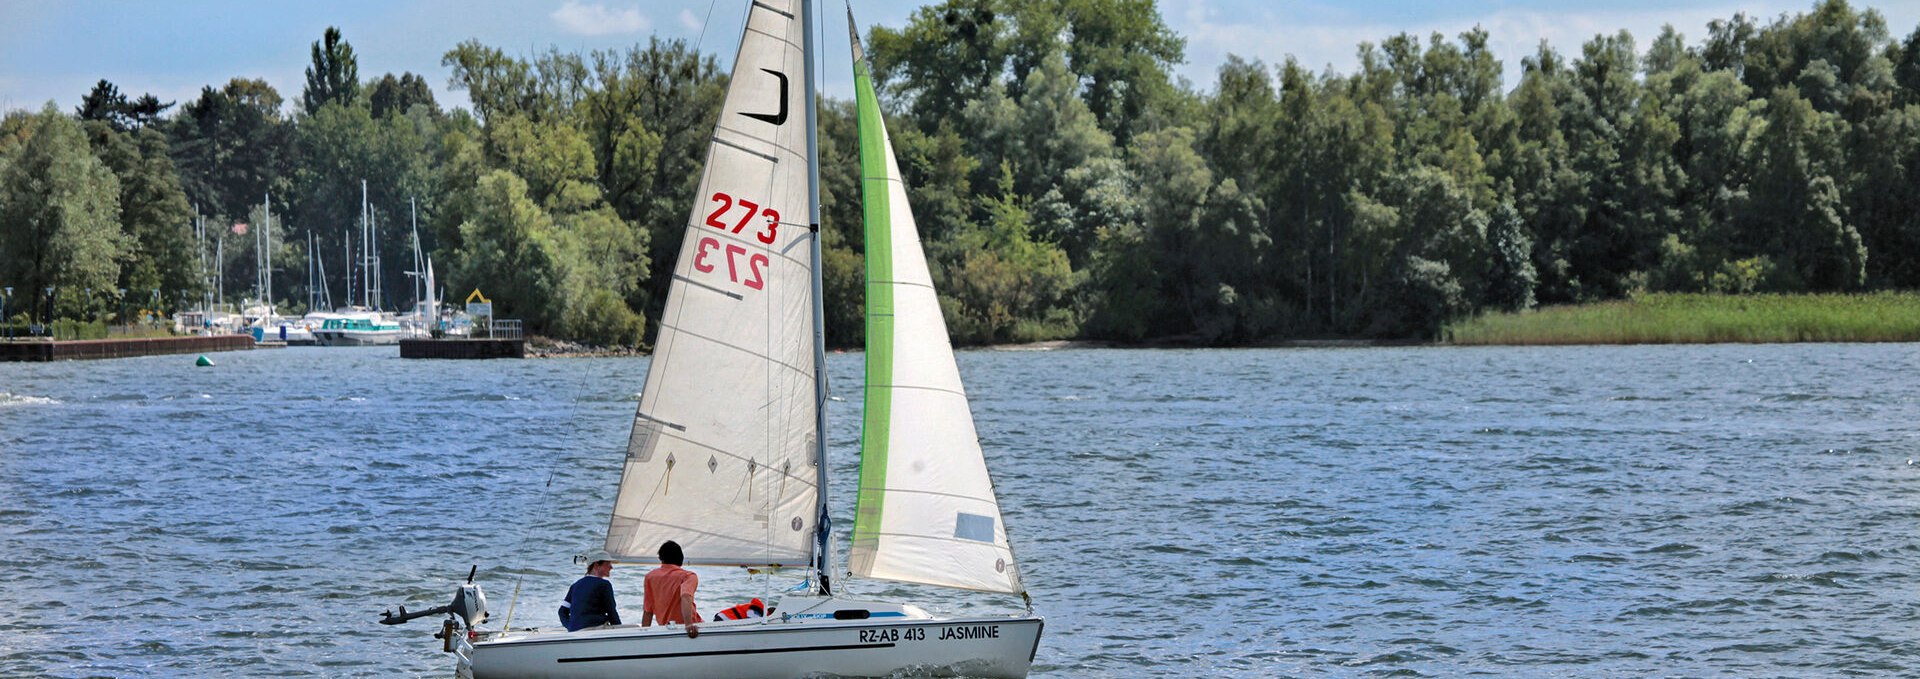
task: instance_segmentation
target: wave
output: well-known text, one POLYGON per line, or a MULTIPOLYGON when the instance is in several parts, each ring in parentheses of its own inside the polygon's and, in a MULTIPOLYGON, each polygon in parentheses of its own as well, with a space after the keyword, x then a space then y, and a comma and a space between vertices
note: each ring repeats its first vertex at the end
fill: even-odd
POLYGON ((0 407, 35 405, 58 405, 63 402, 51 397, 47 397, 13 394, 9 392, 0 392, 0 407))

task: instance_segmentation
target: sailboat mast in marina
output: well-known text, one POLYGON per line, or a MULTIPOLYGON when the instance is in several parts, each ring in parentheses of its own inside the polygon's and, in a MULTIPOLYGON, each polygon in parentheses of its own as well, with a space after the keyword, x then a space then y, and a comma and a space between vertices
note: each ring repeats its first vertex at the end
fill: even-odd
MULTIPOLYGON (((320 326, 312 330, 316 343, 325 346, 397 345, 404 332, 398 322, 380 310, 381 299, 377 292, 377 231, 372 219, 373 213, 368 203, 366 182, 361 180, 362 200, 360 215, 360 306, 340 309, 334 313, 322 315, 320 326)), ((351 230, 345 235, 346 273, 346 305, 354 304, 354 284, 352 234, 351 230)))
POLYGON ((1000 615, 939 616, 917 605, 850 598, 848 579, 868 578, 1025 596, 907 199, 856 35, 854 50, 867 259, 867 360, 860 477, 846 578, 836 579, 828 495, 819 189, 812 0, 751 1, 733 69, 673 271, 650 367, 634 417, 603 548, 618 563, 650 566, 663 541, 679 542, 687 565, 804 572, 806 591, 778 600, 765 617, 701 623, 697 639, 682 626, 602 626, 574 632, 536 628, 486 629, 484 595, 470 579, 449 606, 386 618, 389 623, 446 612, 444 630, 463 670, 475 677, 702 677, 897 676, 903 673, 1025 678, 1044 624, 1030 607, 1000 615))

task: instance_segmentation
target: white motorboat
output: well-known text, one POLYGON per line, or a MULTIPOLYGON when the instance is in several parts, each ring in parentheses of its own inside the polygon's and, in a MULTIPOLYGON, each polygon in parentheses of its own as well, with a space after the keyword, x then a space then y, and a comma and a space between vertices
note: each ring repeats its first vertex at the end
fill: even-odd
POLYGON ((356 308, 324 315, 318 326, 311 329, 312 336, 321 346, 361 346, 397 344, 402 337, 402 327, 389 316, 383 313, 356 308))
POLYGON ((256 342, 283 342, 290 346, 312 345, 318 342, 310 327, 300 320, 276 316, 264 319, 252 325, 249 331, 256 342))
POLYGON ((836 573, 827 505, 826 387, 812 53, 812 0, 754 0, 674 272, 654 352, 634 420, 603 549, 619 564, 651 566, 663 541, 678 541, 690 566, 804 571, 806 594, 778 599, 763 618, 701 623, 697 639, 682 625, 620 625, 585 630, 488 628, 484 594, 470 579, 450 605, 383 619, 388 623, 445 613, 441 636, 463 674, 475 677, 662 677, 957 676, 1019 678, 1027 676, 1043 629, 1021 580, 863 54, 854 40, 867 262, 866 374, 860 480, 846 571, 836 573), (843 587, 864 577, 1014 596, 1003 615, 941 616, 915 605, 869 601, 844 595, 843 587))

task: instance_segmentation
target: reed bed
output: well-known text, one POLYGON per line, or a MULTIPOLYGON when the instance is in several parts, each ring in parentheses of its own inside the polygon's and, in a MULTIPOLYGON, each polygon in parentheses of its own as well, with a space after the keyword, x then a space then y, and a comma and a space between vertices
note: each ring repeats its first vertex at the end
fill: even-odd
POLYGON ((1531 345, 1826 342, 1920 342, 1920 292, 1882 292, 1867 294, 1732 295, 1660 293, 1639 295, 1627 300, 1580 305, 1546 307, 1525 312, 1488 314, 1449 325, 1442 334, 1445 342, 1460 345, 1531 345))

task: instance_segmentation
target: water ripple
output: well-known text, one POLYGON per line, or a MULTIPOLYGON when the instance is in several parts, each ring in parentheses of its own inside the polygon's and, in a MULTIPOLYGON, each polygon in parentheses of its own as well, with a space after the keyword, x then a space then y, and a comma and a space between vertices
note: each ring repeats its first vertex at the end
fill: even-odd
MULTIPOLYGON (((1920 354, 1904 344, 1689 347, 962 352, 960 362, 1027 584, 1048 623, 1034 677, 1920 675, 1907 631, 1920 626, 1919 542, 1910 529, 1920 517, 1920 402, 1910 385, 1920 354)), ((602 533, 646 359, 498 362, 399 361, 389 350, 288 349, 230 354, 213 370, 176 357, 0 366, 0 608, 0 676, 445 676, 450 668, 426 626, 380 627, 380 609, 437 606, 476 563, 498 613, 543 623, 576 570, 569 560, 602 533)), ((857 475, 860 354, 832 355, 831 474, 844 490, 857 475)), ((1014 601, 879 582, 850 581, 855 595, 913 600, 947 612, 1010 610, 1014 601)), ((788 579, 703 571, 703 596, 717 599, 786 589, 788 579)), ((853 496, 841 491, 829 507, 841 527, 851 525, 853 496)), ((615 577, 622 601, 638 605, 638 578, 615 577)))

